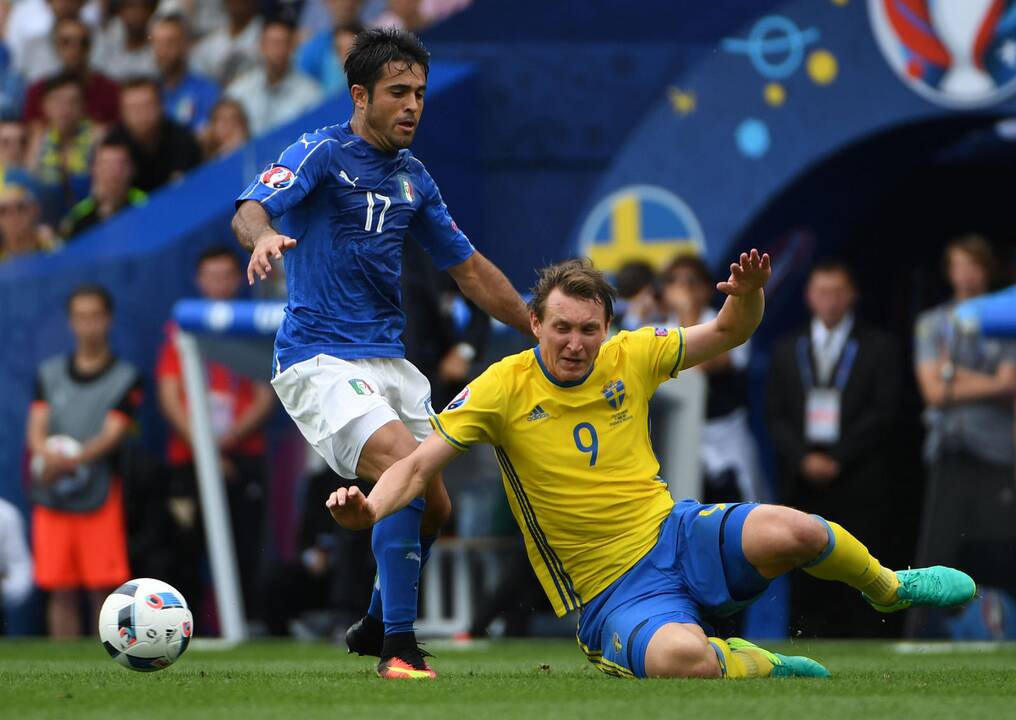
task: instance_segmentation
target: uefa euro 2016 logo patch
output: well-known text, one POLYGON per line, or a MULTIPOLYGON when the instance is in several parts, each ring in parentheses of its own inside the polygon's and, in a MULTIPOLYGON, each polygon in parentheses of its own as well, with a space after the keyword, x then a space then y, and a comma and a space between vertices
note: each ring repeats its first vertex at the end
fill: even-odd
POLYGON ((288 168, 281 165, 273 165, 263 172, 260 178, 262 184, 275 190, 281 190, 291 187, 295 181, 295 174, 288 168))
POLYGON ((453 411, 465 405, 468 401, 470 397, 470 391, 468 385, 446 406, 445 411, 453 411))
POLYGON ((370 395, 374 393, 373 389, 365 380, 359 379, 350 379, 348 382, 354 391, 359 395, 370 395))
POLYGON ((625 387, 622 379, 617 379, 609 382, 604 386, 602 391, 605 398, 612 409, 616 410, 620 409, 625 399, 625 387))

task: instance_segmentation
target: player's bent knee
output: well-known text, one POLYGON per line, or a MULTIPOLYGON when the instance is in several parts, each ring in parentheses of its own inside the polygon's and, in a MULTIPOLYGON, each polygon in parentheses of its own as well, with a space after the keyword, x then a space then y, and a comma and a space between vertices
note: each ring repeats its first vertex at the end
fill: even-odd
POLYGON ((814 557, 824 549, 828 541, 828 535, 824 524, 814 517, 792 508, 773 505, 763 505, 753 510, 745 524, 745 533, 749 536, 746 545, 750 545, 749 559, 757 559, 767 562, 794 562, 807 560, 814 557))
POLYGON ((806 559, 814 557, 821 553, 830 541, 826 525, 815 517, 798 512, 793 521, 791 531, 796 552, 801 557, 806 559))
POLYGON ((665 627, 653 637, 647 649, 645 667, 647 677, 668 678, 700 678, 709 679, 721 677, 721 669, 714 650, 704 635, 700 637, 690 632, 671 630, 665 627))

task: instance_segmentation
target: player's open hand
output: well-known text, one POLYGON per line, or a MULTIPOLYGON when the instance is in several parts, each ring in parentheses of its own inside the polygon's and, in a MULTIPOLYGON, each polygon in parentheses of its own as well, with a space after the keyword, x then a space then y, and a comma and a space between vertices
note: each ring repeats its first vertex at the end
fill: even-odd
POLYGON ((371 527, 375 522, 375 514, 366 497, 356 485, 348 488, 340 488, 333 492, 326 501, 326 505, 335 521, 343 527, 350 530, 358 530, 371 527))
POLYGON ((296 246, 297 242, 294 238, 274 233, 267 233, 258 239, 255 244, 247 270, 247 278, 250 285, 254 284, 255 276, 264 281, 272 270, 271 259, 281 260, 284 252, 296 246))
POLYGON ((758 250, 753 248, 750 253, 741 253, 739 262, 730 264, 730 276, 727 281, 718 283, 716 287, 720 291, 731 296, 745 296, 765 286, 771 275, 771 266, 769 254, 765 253, 760 256, 758 250))

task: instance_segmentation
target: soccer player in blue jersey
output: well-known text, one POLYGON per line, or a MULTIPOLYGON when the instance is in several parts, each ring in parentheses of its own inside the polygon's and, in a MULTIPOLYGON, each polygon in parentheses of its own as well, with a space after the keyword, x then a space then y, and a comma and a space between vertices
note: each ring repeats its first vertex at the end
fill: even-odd
MULTIPOLYGON (((252 252, 247 280, 266 279, 272 260, 284 259, 289 301, 276 339, 272 386, 304 436, 341 477, 375 480, 393 463, 409 454, 428 433, 429 383, 405 358, 401 340, 404 318, 400 305, 401 248, 408 233, 428 251, 437 266, 452 275, 464 294, 486 312, 530 336, 527 307, 502 273, 479 253, 454 223, 431 176, 409 150, 423 111, 429 56, 414 35, 392 29, 372 29, 359 34, 345 65, 354 111, 350 121, 303 134, 239 196, 232 227, 241 244, 252 252)), ((439 480, 423 495, 376 526, 371 540, 379 572, 368 615, 346 633, 350 651, 379 656, 378 675, 384 678, 434 678, 414 635, 419 572, 451 508, 447 493, 439 480)))
POLYGON ((826 677, 828 671, 812 659, 769 652, 741 639, 714 637, 709 620, 726 616, 755 601, 773 578, 799 567, 816 578, 842 582, 858 590, 877 611, 892 612, 915 605, 952 606, 971 600, 976 590, 972 578, 957 570, 940 566, 895 572, 882 566, 855 537, 837 523, 787 507, 749 503, 700 504, 692 499, 676 503, 658 476, 659 467, 648 438, 648 403, 658 385, 682 371, 745 343, 763 318, 763 287, 770 275, 769 257, 754 250, 732 264, 729 279, 716 287, 728 296, 715 320, 688 328, 644 328, 607 339, 614 293, 600 272, 577 260, 544 269, 531 297, 531 324, 539 346, 494 363, 431 421, 436 431, 412 453, 385 471, 368 498, 355 488, 335 490, 326 503, 338 523, 350 528, 366 527, 396 511, 425 489, 430 478, 458 454, 481 442, 494 445, 509 503, 526 540, 528 556, 557 614, 579 610, 578 641, 590 662, 605 673, 622 677, 826 677))

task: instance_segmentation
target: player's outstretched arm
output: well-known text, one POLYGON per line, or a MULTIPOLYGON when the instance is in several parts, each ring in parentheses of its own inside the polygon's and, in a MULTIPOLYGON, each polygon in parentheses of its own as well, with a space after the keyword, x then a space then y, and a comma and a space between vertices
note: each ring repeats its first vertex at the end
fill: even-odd
POLYGON ((685 328, 686 354, 685 369, 728 351, 746 342, 758 326, 763 316, 765 302, 763 289, 771 274, 771 266, 768 254, 761 254, 753 248, 750 253, 741 253, 738 262, 731 264, 729 280, 717 284, 716 288, 728 296, 715 320, 703 324, 685 328))
POLYGON ((333 492, 326 501, 326 505, 336 522, 350 530, 364 529, 405 507, 415 498, 424 494, 431 479, 459 453, 436 434, 431 434, 413 453, 389 467, 381 476, 367 497, 357 487, 341 488, 333 492))
POLYGON ((231 227, 240 244, 252 254, 247 270, 248 283, 253 285, 256 276, 265 281, 271 270, 271 259, 281 260, 283 252, 296 246, 297 241, 290 237, 277 233, 271 225, 269 216, 258 201, 248 200, 241 203, 233 217, 231 227))
POLYGON ((528 338, 533 338, 527 306, 503 273, 492 263, 483 256, 477 250, 467 260, 448 269, 456 282, 463 294, 488 314, 511 326, 528 338))

